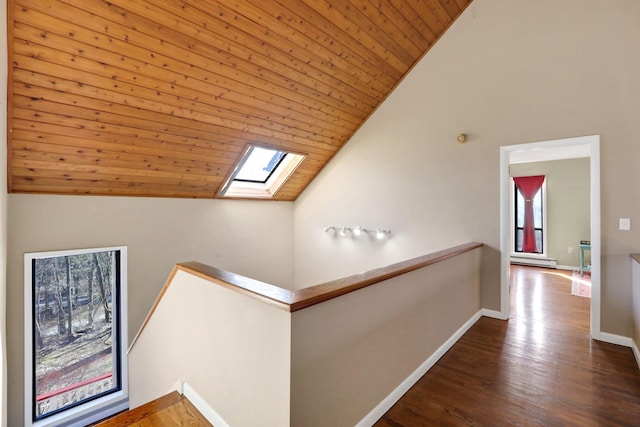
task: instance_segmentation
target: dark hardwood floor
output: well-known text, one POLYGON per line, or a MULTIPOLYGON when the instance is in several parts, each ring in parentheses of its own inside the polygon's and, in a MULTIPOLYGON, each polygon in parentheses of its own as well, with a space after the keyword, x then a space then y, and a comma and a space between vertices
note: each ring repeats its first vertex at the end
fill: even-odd
POLYGON ((400 401, 389 410, 375 425, 379 427, 419 426, 640 426, 640 373, 630 348, 590 340, 589 328, 590 299, 570 295, 571 273, 559 270, 513 266, 511 273, 511 317, 508 322, 482 317, 400 401))

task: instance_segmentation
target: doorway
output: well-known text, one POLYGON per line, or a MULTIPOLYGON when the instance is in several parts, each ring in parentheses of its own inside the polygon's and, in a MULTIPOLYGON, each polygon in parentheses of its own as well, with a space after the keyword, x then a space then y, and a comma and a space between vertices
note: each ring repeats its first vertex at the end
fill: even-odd
POLYGON ((539 159, 566 159, 584 157, 590 158, 590 183, 591 269, 592 288, 590 316, 590 324, 591 338, 600 339, 601 330, 600 325, 600 309, 601 299, 600 278, 601 274, 600 245, 600 139, 599 135, 587 136, 506 146, 500 147, 500 219, 501 263, 501 302, 500 317, 506 320, 509 316, 509 309, 510 293, 509 289, 510 271, 511 237, 511 214, 510 193, 511 189, 509 167, 512 160, 523 156, 535 157, 539 159))

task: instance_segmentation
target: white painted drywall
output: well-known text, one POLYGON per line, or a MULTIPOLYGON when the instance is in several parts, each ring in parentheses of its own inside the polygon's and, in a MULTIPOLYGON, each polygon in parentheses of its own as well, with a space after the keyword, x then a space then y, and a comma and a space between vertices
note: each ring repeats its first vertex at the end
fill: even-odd
POLYGON ((459 329, 480 310, 479 289, 481 248, 431 265, 294 313, 292 317, 291 425, 308 427, 341 426, 354 426, 362 420, 428 359, 459 329))
POLYGON ((130 403, 133 408, 165 395, 177 380, 188 383, 227 424, 233 426, 254 426, 275 427, 288 426, 290 417, 291 349, 291 316, 288 312, 183 271, 178 271, 146 326, 129 353, 130 381, 130 403))

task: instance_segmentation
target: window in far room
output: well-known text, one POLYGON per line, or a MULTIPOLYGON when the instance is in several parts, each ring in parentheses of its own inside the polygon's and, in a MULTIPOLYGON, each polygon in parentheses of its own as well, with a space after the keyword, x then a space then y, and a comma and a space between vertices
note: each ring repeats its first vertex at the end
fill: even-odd
POLYGON ((545 254, 544 223, 545 190, 544 181, 544 176, 533 176, 529 177, 514 177, 514 252, 520 253, 545 254))

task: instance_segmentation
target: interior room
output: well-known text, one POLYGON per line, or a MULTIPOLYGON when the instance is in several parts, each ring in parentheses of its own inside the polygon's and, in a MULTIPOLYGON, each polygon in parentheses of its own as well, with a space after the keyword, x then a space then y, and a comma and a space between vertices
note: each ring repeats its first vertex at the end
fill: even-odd
MULTIPOLYGON (((345 1, 154 1, 0 0, 3 41, 1 130, 6 142, 0 155, 0 306, 1 426, 83 425, 101 419, 98 411, 83 419, 84 398, 70 408, 80 411, 73 424, 55 410, 40 418, 33 409, 44 399, 27 358, 37 353, 35 297, 41 286, 25 280, 29 254, 96 248, 119 248, 126 257, 126 292, 121 296, 120 346, 119 381, 114 387, 132 409, 174 391, 187 397, 212 425, 372 426, 479 321, 509 323, 509 280, 511 257, 510 206, 502 201, 513 192, 511 176, 546 175, 548 244, 538 260, 554 260, 549 270, 579 270, 581 241, 591 244, 584 263, 593 282, 589 334, 593 342, 618 346, 640 363, 640 255, 640 192, 638 136, 640 132, 640 3, 635 0, 456 0, 367 2, 345 1), (514 147, 588 138, 589 156, 508 164, 514 147), (260 147, 276 150, 265 180, 242 177, 243 167, 260 147)), ((93 313, 116 312, 115 297, 99 296, 98 280, 118 275, 99 272, 104 264, 89 252, 84 275, 72 289, 70 267, 58 279, 58 302, 48 298, 61 314, 88 280, 93 313)), ((80 337, 69 317, 66 338, 80 337)), ((58 313, 56 340, 66 320, 58 313)))

